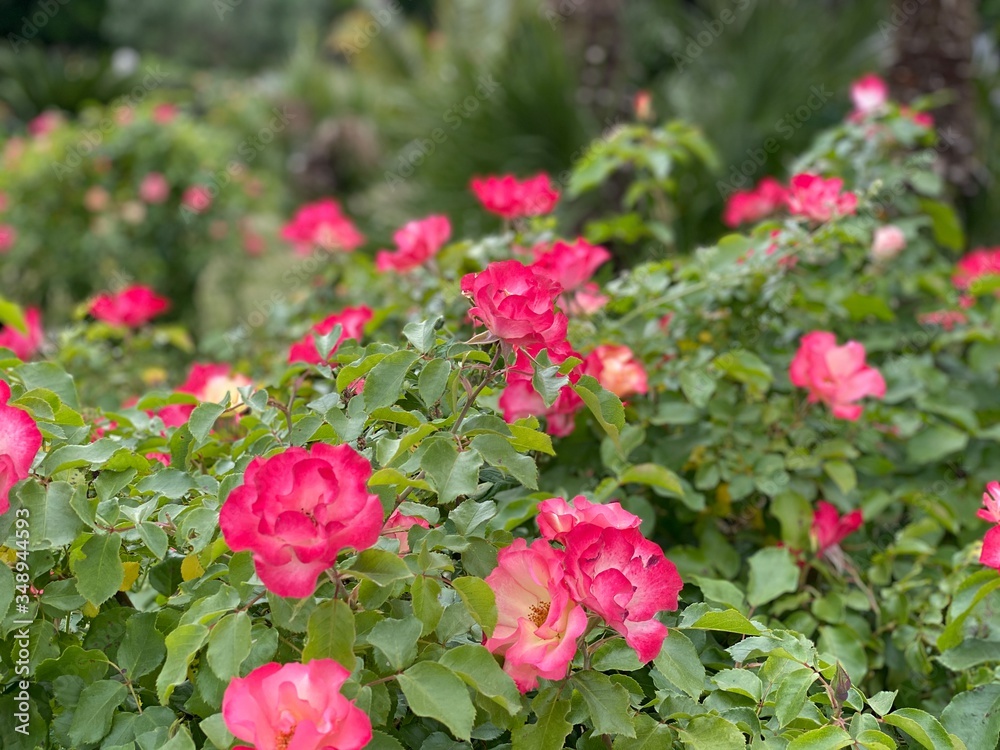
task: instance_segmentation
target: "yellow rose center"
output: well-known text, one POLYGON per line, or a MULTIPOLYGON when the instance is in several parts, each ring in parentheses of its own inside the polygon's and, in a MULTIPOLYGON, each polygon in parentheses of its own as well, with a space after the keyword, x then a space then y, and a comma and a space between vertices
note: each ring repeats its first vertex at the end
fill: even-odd
POLYGON ((548 616, 550 608, 550 602, 541 602, 530 607, 529 612, 529 618, 536 627, 541 627, 545 622, 548 616))

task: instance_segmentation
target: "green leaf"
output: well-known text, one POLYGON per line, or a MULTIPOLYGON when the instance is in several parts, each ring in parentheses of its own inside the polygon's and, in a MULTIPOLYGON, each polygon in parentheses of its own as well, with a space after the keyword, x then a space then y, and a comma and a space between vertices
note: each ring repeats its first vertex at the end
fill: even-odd
POLYGON ((168 634, 165 641, 167 652, 166 661, 156 681, 157 692, 161 705, 166 705, 175 687, 186 680, 188 668, 195 655, 209 637, 209 629, 199 622, 180 626, 168 634))
POLYGON ((227 681, 240 675, 240 667, 251 651, 251 620, 245 610, 227 615, 215 624, 210 635, 206 654, 209 666, 220 679, 227 681))
POLYGON ((19 305, 1 296, 0 297, 0 326, 8 326, 15 329, 23 334, 27 334, 27 323, 24 316, 23 311, 19 305))
POLYGON ((418 395, 425 405, 430 407, 440 399, 444 392, 451 373, 451 363, 444 359, 435 359, 424 364, 418 377, 418 395))
POLYGON ((583 697, 593 724, 594 731, 601 734, 620 735, 635 737, 635 731, 629 711, 630 700, 628 691, 622 686, 614 683, 608 676, 591 670, 574 673, 569 682, 583 697))
POLYGON ((127 689, 123 683, 110 680, 102 680, 85 687, 81 693, 67 734, 76 746, 99 742, 110 730, 115 709, 120 705, 127 695, 127 689))
POLYGON ((979 664, 1000 662, 1000 641, 993 641, 978 639, 968 639, 939 655, 936 659, 951 671, 963 671, 979 664))
POLYGON ((961 251, 965 246, 965 238, 959 219, 953 208, 946 203, 920 197, 919 202, 921 211, 931 217, 933 234, 936 242, 944 247, 957 252, 961 251))
POLYGON ((990 576, 979 587, 966 608, 951 621, 943 630, 937 640, 936 644, 940 650, 944 651, 955 647, 963 641, 963 627, 966 620, 978 604, 991 593, 1000 587, 1000 576, 993 571, 983 571, 984 576, 990 576))
POLYGON ((405 563, 394 553, 384 550, 372 548, 361 552, 348 570, 357 576, 368 579, 380 586, 386 586, 396 581, 408 579, 413 575, 405 563))
POLYGON ((769 366, 760 359, 757 355, 746 349, 737 349, 722 354, 715 358, 712 363, 715 367, 731 379, 746 385, 752 394, 759 395, 766 393, 773 381, 773 374, 769 366))
POLYGON ((907 444, 907 457, 910 462, 921 465, 935 462, 953 453, 964 450, 969 440, 969 435, 965 432, 946 424, 936 424, 925 429, 909 440, 907 444))
POLYGON ((27 391, 39 388, 55 392, 65 404, 75 410, 79 410, 80 406, 73 377, 67 373, 58 365, 47 362, 35 362, 22 365, 13 370, 22 381, 27 391))
POLYGON ((434 719, 445 725, 458 739, 470 741, 475 714, 475 709, 469 697, 468 689, 462 679, 449 669, 435 662, 424 661, 413 665, 396 678, 410 708, 416 715, 434 719))
POLYGON ((329 658, 335 660, 347 669, 353 671, 355 667, 354 645, 356 637, 356 627, 354 615, 349 605, 341 600, 332 600, 321 603, 313 612, 308 619, 306 642, 302 654, 304 664, 314 659, 329 658))
POLYGON ((790 742, 785 750, 837 750, 852 745, 854 740, 847 731, 839 727, 830 725, 809 731, 797 737, 790 742))
POLYGON ((960 738, 968 748, 996 748, 1000 742, 1000 684, 993 682, 955 696, 944 710, 941 717, 941 723, 946 730, 960 738))
MULTIPOLYGON (((225 722, 221 713, 217 713, 199 722, 199 727, 209 740, 213 744, 217 750, 228 750, 235 741, 235 737, 230 733, 226 727, 225 722)), ((205 746, 204 750, 211 750, 210 746, 205 746)))
POLYGON ((683 488, 677 475, 665 467, 651 463, 630 466, 620 475, 619 480, 620 484, 637 483, 642 484, 663 490, 668 493, 680 497, 684 495, 683 488))
POLYGON ((531 748, 531 750, 562 750, 565 739, 574 726, 567 719, 571 705, 570 700, 555 700, 559 693, 556 688, 540 694, 533 703, 536 719, 535 723, 522 725, 512 730, 512 747, 523 748, 531 748), (542 701, 543 696, 552 699, 542 701))
POLYGON ((547 350, 541 350, 532 361, 533 374, 532 379, 532 387, 541 397, 546 407, 550 407, 557 399, 563 387, 569 385, 569 377, 560 373, 560 366, 552 364, 547 350))
POLYGON ((425 576, 417 576, 411 587, 411 595, 414 614, 421 622, 423 626, 421 635, 426 635, 434 631, 441 619, 444 609, 439 600, 439 596, 441 592, 441 586, 436 579, 425 576))
MULTIPOLYGON (((193 410, 188 421, 188 426, 198 446, 206 441, 210 432, 216 421, 225 411, 225 407, 214 403, 201 403, 193 410)), ((231 398, 238 398, 238 393, 230 393, 231 398)))
POLYGON ((366 407, 371 411, 394 404, 401 397, 404 380, 409 369, 419 357, 418 352, 403 350, 390 354, 380 361, 365 377, 364 394, 366 407))
POLYGON ((894 702, 897 695, 898 691, 881 691, 866 700, 874 712, 881 716, 883 716, 891 711, 894 702))
POLYGON ((433 348, 437 340, 437 331, 444 326, 444 316, 438 316, 434 318, 418 322, 410 322, 403 327, 403 334, 413 347, 421 353, 426 353, 433 348))
POLYGON ((903 731, 928 750, 953 750, 953 744, 949 738, 948 733, 938 720, 924 711, 912 708, 902 708, 883 717, 884 722, 903 731))
POLYGON ((463 576, 452 580, 452 586, 458 593, 473 619, 480 625, 487 636, 491 635, 496 625, 498 617, 494 592, 485 581, 480 578, 472 576, 463 576))
POLYGON ((501 669, 493 655, 481 645, 465 644, 446 650, 438 662, 453 671, 478 692, 502 706, 512 716, 517 715, 522 708, 521 697, 512 679, 501 669))
POLYGON ((364 750, 404 750, 403 745, 392 736, 376 730, 373 733, 373 737, 369 744, 365 745, 364 750))
POLYGON ((693 699, 698 700, 705 687, 705 668, 693 643, 681 631, 671 630, 664 642, 659 655, 654 660, 654 665, 666 679, 693 699))
POLYGON ((743 669, 728 669, 719 671, 711 680, 722 690, 738 694, 750 698, 756 702, 761 702, 763 694, 763 685, 759 677, 751 671, 743 669))
POLYGON ((449 514, 448 520, 455 525, 457 533, 467 537, 478 535, 482 532, 486 524, 497 515, 497 505, 494 501, 480 502, 470 499, 464 502, 449 514))
POLYGON ((613 638, 600 645, 593 654, 591 665, 595 670, 603 672, 614 671, 638 671, 642 666, 634 649, 621 638, 613 638))
POLYGON ((157 616, 155 612, 132 614, 126 623, 125 634, 118 649, 115 661, 126 673, 130 680, 135 680, 156 668, 162 661, 166 653, 165 638, 155 626, 157 616))
POLYGON ((760 634, 760 630, 735 608, 720 612, 708 612, 700 616, 691 624, 684 623, 683 627, 690 629, 709 630, 755 636, 760 634))
POLYGON ((158 747, 157 750, 196 750, 195 744, 187 727, 181 724, 168 742, 158 747))
POLYGON ((615 738, 613 744, 613 750, 670 750, 673 746, 674 742, 672 733, 669 727, 644 714, 639 714, 635 719, 635 738, 620 736, 615 738))
POLYGON ((582 399, 616 447, 620 456, 622 452, 620 440, 620 431, 624 428, 625 418, 624 409, 618 396, 601 387, 596 379, 588 375, 584 375, 573 387, 578 396, 582 399))
POLYGON ((177 469, 168 467, 160 470, 140 481, 135 487, 141 492, 151 492, 173 500, 177 500, 182 498, 197 486, 193 478, 185 472, 177 469))
POLYGON ((747 600, 751 606, 756 607, 774 600, 783 594, 797 591, 800 571, 789 550, 784 547, 768 547, 757 552, 749 558, 748 562, 750 570, 748 583, 747 600))
POLYGON ((823 465, 824 472, 832 479, 842 493, 847 494, 854 490, 857 485, 857 478, 853 466, 845 461, 834 460, 824 462, 823 465))
POLYGON ((734 724, 720 717, 711 715, 702 715, 696 717, 689 722, 686 728, 679 730, 681 739, 688 750, 745 750, 746 744, 743 734, 734 724))
POLYGON ((422 456, 421 465, 425 472, 429 483, 438 495, 438 504, 447 505, 463 495, 475 494, 479 481, 479 469, 483 462, 482 456, 476 450, 467 450, 460 452, 451 438, 439 439, 427 440, 428 445, 422 456))
POLYGON ((72 500, 78 490, 66 482, 51 482, 47 489, 35 480, 29 480, 14 491, 29 514, 28 538, 29 544, 28 548, 32 551, 64 546, 71 544, 86 526, 72 508, 72 500))
POLYGON ((71 569, 77 579, 77 590, 91 603, 98 606, 106 601, 118 591, 124 581, 125 570, 119 556, 122 538, 117 534, 101 534, 92 536, 71 559, 71 569))
POLYGON ((516 423, 508 425, 513 437, 512 444, 517 450, 528 451, 535 451, 549 455, 556 455, 552 442, 551 437, 544 433, 521 424, 516 423))
POLYGON ((485 460, 489 464, 503 470, 529 489, 538 489, 538 471, 536 463, 530 456, 522 455, 515 450, 506 437, 494 434, 479 434, 471 442, 471 447, 477 451, 485 460))
POLYGON ((798 717, 804 706, 807 699, 809 689, 818 677, 811 669, 802 668, 783 674, 775 695, 774 715, 781 728, 787 726, 798 717))
POLYGON ((367 641, 382 653, 386 658, 392 670, 397 671, 403 670, 417 658, 417 643, 422 631, 422 624, 416 617, 409 617, 404 619, 385 619, 380 621, 367 633, 367 641))

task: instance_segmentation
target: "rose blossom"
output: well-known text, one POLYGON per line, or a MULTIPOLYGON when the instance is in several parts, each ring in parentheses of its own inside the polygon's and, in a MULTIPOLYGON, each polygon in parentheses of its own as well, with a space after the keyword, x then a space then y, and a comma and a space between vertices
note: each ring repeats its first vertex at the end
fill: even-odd
POLYGON ((61 113, 57 110, 46 110, 27 123, 27 130, 29 134, 35 137, 43 137, 55 129, 62 124, 63 120, 61 113))
POLYGON ((570 503, 560 497, 554 497, 539 503, 536 521, 543 537, 549 540, 564 543, 568 534, 579 524, 591 524, 602 528, 633 529, 641 527, 641 518, 623 509, 619 502, 605 503, 592 503, 582 495, 577 495, 570 503))
POLYGON ((10 509, 9 492, 16 483, 29 476, 31 465, 42 444, 42 435, 31 415, 21 408, 8 405, 11 394, 9 385, 0 379, 0 514, 6 513, 10 509))
POLYGON ((155 106, 152 111, 152 117, 153 121, 159 124, 168 124, 175 118, 178 112, 177 105, 170 103, 162 103, 155 106))
POLYGON ((493 634, 483 643, 487 649, 504 657, 504 671, 510 675, 521 692, 525 693, 537 687, 539 678, 556 680, 563 679, 577 649, 576 639, 587 629, 587 615, 572 598, 565 576, 565 553, 550 546, 544 540, 537 540, 529 547, 523 538, 518 538, 509 546, 499 551, 497 567, 484 579, 495 593, 498 618, 493 634))
POLYGON ((430 528, 429 522, 422 517, 406 515, 396 508, 386 521, 381 532, 382 536, 394 539, 399 543, 399 554, 404 555, 409 553, 408 534, 410 528, 416 526, 426 529, 430 528))
POLYGON ((817 553, 821 554, 829 548, 839 544, 843 539, 861 528, 863 521, 861 510, 855 510, 841 516, 835 506, 826 501, 819 501, 813 515, 810 533, 816 544, 817 553))
POLYGON ((888 101, 889 95, 888 86, 882 78, 874 74, 868 74, 852 83, 850 93, 854 108, 853 117, 858 118, 880 111, 888 101))
POLYGON ((210 191, 206 186, 200 185, 195 185, 186 189, 182 196, 181 202, 183 207, 189 210, 199 214, 208 210, 212 204, 213 198, 210 191))
POLYGON ((792 178, 787 198, 787 203, 790 213, 795 216, 802 216, 817 222, 825 222, 836 216, 852 214, 857 210, 857 196, 851 192, 841 193, 844 181, 839 178, 825 179, 815 174, 801 173, 792 178))
POLYGON ((563 292, 559 299, 561 304, 565 309, 587 311, 591 312, 603 306, 607 300, 599 294, 599 288, 594 284, 588 283, 598 268, 610 259, 611 255, 605 248, 593 245, 581 237, 572 243, 568 243, 561 240, 554 242, 551 246, 539 245, 532 250, 536 261, 530 266, 538 275, 549 279, 562 287, 563 292))
MULTIPOLYGON (((553 403, 547 407, 542 396, 535 390, 532 380, 534 371, 529 354, 535 358, 545 346, 536 345, 525 351, 518 351, 515 363, 505 371, 506 386, 498 401, 505 420, 510 423, 526 417, 544 417, 546 421, 546 433, 556 437, 564 437, 572 433, 575 426, 575 416, 585 405, 570 384, 564 385, 553 403)), ((571 356, 579 358, 567 342, 563 341, 547 349, 552 364, 560 364, 571 356)), ((577 367, 568 376, 571 384, 579 381, 581 374, 577 367)))
POLYGON ((221 509, 220 525, 227 544, 235 551, 252 550, 256 572, 266 587, 279 596, 301 598, 313 594, 319 574, 334 565, 340 551, 347 547, 364 550, 376 542, 382 527, 382 509, 378 496, 368 492, 367 483, 372 474, 370 462, 349 446, 316 443, 308 450, 294 446, 268 458, 254 457, 244 475, 243 484, 230 492, 221 509))
POLYGON ((330 352, 331 356, 343 341, 350 339, 360 340, 364 327, 373 316, 373 311, 366 306, 349 307, 313 325, 305 337, 289 348, 288 363, 301 362, 312 364, 318 364, 325 361, 319 354, 313 334, 328 335, 338 323, 342 328, 342 332, 330 352))
POLYGON ((657 544, 644 538, 639 529, 606 527, 591 523, 578 523, 565 537, 567 569, 574 598, 601 616, 609 626, 624 636, 627 643, 635 650, 640 661, 646 662, 657 656, 667 635, 667 627, 654 617, 659 611, 677 609, 678 595, 683 585, 675 566, 664 557, 662 550, 657 544))
POLYGON ((376 254, 376 269, 381 272, 393 270, 399 273, 405 273, 422 265, 439 252, 451 235, 451 226, 447 217, 442 215, 433 215, 421 220, 409 222, 394 233, 393 238, 398 249, 394 252, 382 250, 376 254))
POLYGON ((333 198, 325 198, 301 207, 290 222, 281 228, 281 237, 294 244, 295 252, 299 255, 308 255, 315 246, 328 251, 351 252, 364 243, 364 237, 344 213, 338 203, 333 198))
MULTIPOLYGON (((952 283, 957 289, 970 291, 975 293, 976 281, 984 277, 995 276, 1000 276, 1000 248, 978 248, 962 257, 957 263, 956 270, 952 277, 952 283)), ((1000 296, 1000 290, 996 293, 1000 296)))
POLYGON ((790 365, 790 380, 795 386, 808 389, 810 403, 821 401, 831 407, 833 415, 838 418, 854 421, 862 414, 862 405, 853 403, 867 396, 879 398, 884 397, 886 386, 881 372, 865 363, 866 352, 863 345, 852 340, 838 347, 833 332, 815 331, 802 337, 801 345, 790 365))
POLYGON ((350 672, 332 659, 314 659, 305 664, 289 663, 284 665, 272 662, 254 669, 244 678, 234 678, 226 688, 222 704, 222 715, 228 730, 240 740, 251 743, 256 750, 360 750, 370 742, 373 735, 370 720, 366 713, 341 694, 341 687, 350 676, 350 672))
POLYGON ((894 225, 885 225, 877 228, 874 233, 871 252, 876 261, 882 262, 892 260, 905 248, 907 243, 905 235, 901 229, 894 225))
POLYGON ((584 374, 590 375, 597 379, 601 386, 615 394, 621 399, 638 394, 644 394, 648 391, 647 375, 642 363, 635 358, 631 348, 623 345, 600 345, 586 357, 582 366, 584 374))
POLYGON ((243 407, 243 400, 238 389, 252 385, 251 380, 244 375, 233 372, 231 365, 227 364, 216 364, 194 363, 191 368, 186 381, 175 389, 180 393, 188 393, 197 397, 200 401, 208 403, 219 403, 228 396, 230 405, 234 407, 243 407))
POLYGON ((41 324, 40 311, 36 308, 28 308, 24 314, 27 331, 23 333, 12 326, 6 326, 0 329, 0 348, 8 348, 21 360, 28 360, 38 351, 44 337, 44 333, 41 324))
POLYGON ((17 238, 17 233, 15 228, 11 224, 0 223, 0 253, 7 253, 14 245, 17 238))
POLYGON ((461 282, 462 292, 473 304, 469 315, 479 322, 506 345, 515 348, 552 344, 565 340, 568 320, 565 315, 555 310, 555 299, 563 289, 548 277, 540 276, 532 269, 515 260, 492 262, 484 271, 465 275, 461 282))
POLYGON ((128 287, 117 293, 103 292, 93 299, 88 310, 89 314, 98 320, 114 325, 135 328, 143 325, 169 309, 170 303, 166 298, 158 296, 150 287, 138 285, 128 287))
MULTIPOLYGON (((986 491, 983 496, 984 507, 977 512, 977 517, 994 524, 1000 524, 1000 483, 995 481, 987 484, 986 491)), ((981 564, 1000 570, 1000 525, 996 525, 985 534, 980 559, 981 564)))
POLYGON ((744 223, 755 222, 770 215, 785 205, 787 197, 787 191, 778 181, 770 177, 765 177, 751 190, 735 192, 728 198, 723 218, 724 223, 733 229, 744 223))
POLYGON ((506 219, 543 215, 550 213, 554 208, 559 198, 559 192, 552 186, 549 176, 543 172, 533 177, 519 182, 513 175, 491 176, 484 178, 473 178, 470 184, 473 192, 485 209, 506 219))
POLYGON ((169 196, 170 190, 170 185, 164 175, 158 172, 150 172, 143 179, 139 188, 139 197, 145 202, 151 204, 158 204, 166 201, 169 196))

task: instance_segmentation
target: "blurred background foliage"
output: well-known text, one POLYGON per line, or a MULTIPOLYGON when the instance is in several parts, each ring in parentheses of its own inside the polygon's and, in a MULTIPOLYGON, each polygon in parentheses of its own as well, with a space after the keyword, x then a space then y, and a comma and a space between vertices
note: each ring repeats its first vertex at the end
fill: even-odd
MULTIPOLYGON (((850 81, 867 71, 887 71, 895 59, 891 0, 439 0, 181 0, 167 4, 153 0, 0 0, 0 127, 7 136, 21 135, 30 119, 47 110, 60 109, 72 120, 90 108, 129 100, 151 66, 165 72, 164 81, 140 100, 176 102, 188 116, 203 123, 206 142, 239 144, 266 126, 275 110, 287 113, 288 125, 255 154, 251 167, 276 185, 269 197, 271 212, 284 217, 305 200, 334 194, 360 222, 374 249, 389 244, 393 230, 405 221, 434 211, 450 214, 458 235, 490 229, 466 187, 472 175, 548 171, 561 185, 590 140, 633 118, 633 97, 648 90, 657 121, 684 120, 698 127, 718 157, 711 163, 696 161, 672 173, 672 227, 659 241, 637 244, 621 237, 610 243, 620 266, 693 249, 719 235, 727 182, 772 137, 780 147, 757 165, 751 181, 783 172, 817 132, 841 120, 850 105, 844 94, 850 81)), ((978 160, 975 184, 958 202, 971 247, 1000 237, 1000 218, 990 204, 991 187, 1000 171, 1000 59, 996 45, 1000 0, 983 0, 976 9, 972 68, 978 160)), ((623 198, 628 175, 561 207, 563 223, 580 228, 623 198)), ((78 209, 51 200, 45 208, 53 222, 78 209)), ((257 269, 265 287, 275 268, 264 258, 257 269)), ((104 267, 87 255, 76 261, 83 267, 104 267)), ((94 253, 94 248, 66 247, 63 253, 94 253)), ((250 297, 260 297, 262 285, 249 281, 250 297)), ((220 311, 220 324, 229 324, 234 313, 220 311)))

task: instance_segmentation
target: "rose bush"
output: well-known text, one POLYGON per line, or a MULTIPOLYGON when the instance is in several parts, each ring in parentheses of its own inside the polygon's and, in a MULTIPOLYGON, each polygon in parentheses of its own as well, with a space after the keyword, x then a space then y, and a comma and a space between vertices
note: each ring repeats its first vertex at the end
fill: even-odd
POLYGON ((204 346, 188 370, 192 338, 148 315, 44 326, 15 304, 0 302, 0 485, 11 506, 0 514, 1 728, 5 748, 224 750, 232 748, 598 748, 955 750, 996 747, 1000 734, 998 489, 1000 458, 1000 318, 993 248, 969 248, 932 167, 937 138, 926 122, 877 94, 869 80, 855 95, 855 111, 792 166, 787 183, 733 195, 727 218, 747 227, 687 256, 661 254, 613 274, 603 244, 622 236, 654 253, 671 240, 672 164, 713 159, 695 130, 682 124, 621 126, 582 158, 562 194, 564 202, 611 179, 635 180, 624 212, 592 217, 578 238, 557 236, 552 181, 497 177, 477 184, 485 208, 514 220, 493 237, 450 237, 443 224, 405 226, 383 271, 337 205, 289 212, 289 259, 306 243, 319 265, 307 284, 270 305, 266 319, 204 346))

